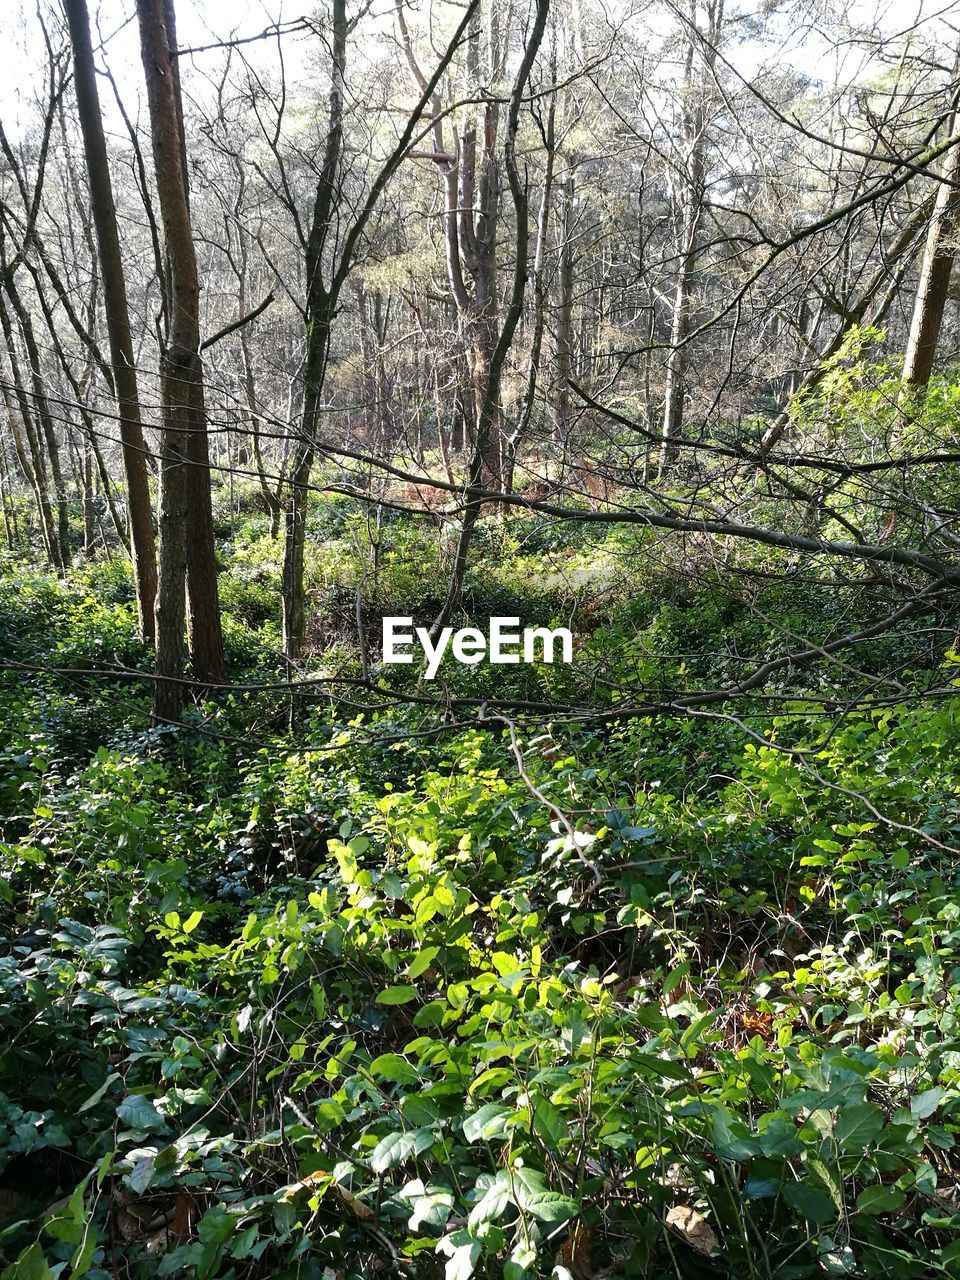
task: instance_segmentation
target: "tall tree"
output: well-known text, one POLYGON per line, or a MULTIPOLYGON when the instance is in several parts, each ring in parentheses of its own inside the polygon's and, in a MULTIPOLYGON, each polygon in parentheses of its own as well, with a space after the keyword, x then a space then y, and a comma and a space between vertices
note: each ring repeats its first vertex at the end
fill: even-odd
POLYGON ((223 651, 212 521, 209 462, 200 347, 200 291, 190 212, 179 76, 175 64, 175 28, 173 0, 137 0, 142 59, 146 80, 157 192, 166 248, 169 325, 161 357, 161 397, 162 407, 159 577, 156 614, 157 652, 154 716, 158 720, 176 720, 182 711, 184 652, 185 577, 189 588, 191 653, 195 678, 203 682, 223 679, 223 651))
POLYGON ((337 226, 344 212, 338 201, 342 175, 347 38, 350 30, 344 0, 333 0, 330 86, 327 133, 305 248, 306 272, 304 391, 297 452, 292 469, 285 514, 285 540, 282 576, 283 647, 289 663, 299 658, 305 636, 306 608, 304 581, 307 506, 312 465, 323 444, 318 430, 330 345, 332 324, 360 242, 387 185, 404 160, 420 120, 478 8, 479 0, 469 0, 465 13, 430 79, 423 84, 420 99, 410 111, 394 147, 378 170, 365 199, 339 244, 335 243, 337 226))
POLYGON ((74 62, 74 82, 90 192, 90 204, 102 274, 104 305, 111 355, 111 373, 116 400, 128 502, 128 524, 141 634, 147 639, 154 640, 157 570, 143 428, 124 273, 113 192, 96 79, 86 0, 65 0, 74 62))
MULTIPOLYGON (((956 239, 960 226, 960 145, 954 145, 943 158, 937 193, 929 224, 905 358, 903 377, 905 383, 925 388, 931 376, 946 305, 956 249, 956 239)), ((953 136, 957 123, 956 113, 951 120, 947 136, 953 136)))
MULTIPOLYGON (((474 445, 468 476, 467 497, 453 558, 446 596, 432 627, 434 635, 445 625, 459 604, 475 529, 484 502, 479 492, 489 480, 491 456, 501 457, 500 447, 492 443, 501 425, 500 395, 503 372, 523 310, 527 282, 529 253, 529 199, 527 186, 518 163, 516 146, 521 106, 544 35, 550 0, 537 0, 535 14, 511 91, 503 147, 503 163, 512 200, 515 222, 515 253, 512 285, 487 368, 479 407, 474 445)), ((499 489, 499 463, 495 483, 499 489)))
POLYGON ((708 84, 714 70, 723 19, 723 0, 706 0, 706 28, 702 33, 697 24, 697 0, 690 0, 681 108, 681 130, 684 149, 678 182, 678 256, 671 315, 669 354, 667 358, 662 433, 661 471, 668 469, 677 459, 683 423, 687 370, 687 343, 693 299, 693 287, 700 247, 705 204, 708 108, 708 84), (702 59, 702 74, 696 72, 698 54, 702 59))

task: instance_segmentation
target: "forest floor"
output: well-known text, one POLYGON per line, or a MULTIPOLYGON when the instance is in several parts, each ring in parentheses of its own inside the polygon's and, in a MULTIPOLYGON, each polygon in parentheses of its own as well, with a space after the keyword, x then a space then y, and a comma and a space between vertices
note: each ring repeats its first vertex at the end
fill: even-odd
MULTIPOLYGON (((896 649, 899 682, 917 696, 841 714, 842 683, 791 670, 759 700, 703 716, 573 720, 563 715, 515 726, 520 772, 508 725, 441 724, 432 710, 389 699, 402 675, 374 668, 382 698, 318 686, 295 705, 274 688, 218 692, 191 709, 183 728, 149 729, 149 684, 120 673, 149 670, 123 565, 98 562, 63 579, 8 561, 0 578, 0 835, 0 1275, 6 1280, 64 1277, 377 1277, 649 1277, 960 1276, 960 858, 960 713, 956 699, 922 695, 956 658, 918 629, 886 636, 857 654, 860 672, 879 670, 896 649)), ((607 707, 619 688, 711 688, 801 634, 826 635, 853 606, 841 591, 765 562, 766 586, 733 589, 709 564, 651 566, 638 534, 590 534, 521 518, 483 522, 464 604, 474 621, 497 614, 575 628, 575 667, 442 669, 444 689, 607 707)), ((374 567, 366 517, 347 500, 325 500, 312 517, 309 586, 315 609, 311 671, 357 673, 355 587, 362 582, 370 653, 384 613, 429 615, 443 590, 434 529, 397 517, 381 528, 374 567)), ((250 515, 221 521, 222 594, 231 683, 267 686, 278 681, 277 548, 250 515)))

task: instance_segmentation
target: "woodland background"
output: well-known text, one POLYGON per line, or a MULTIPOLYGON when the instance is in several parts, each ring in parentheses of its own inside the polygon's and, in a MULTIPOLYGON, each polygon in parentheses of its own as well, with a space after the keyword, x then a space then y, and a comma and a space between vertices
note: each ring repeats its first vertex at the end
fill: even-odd
POLYGON ((960 1275, 960 851, 958 298, 952 265, 960 244, 960 6, 801 1, 335 0, 311 8, 157 0, 42 0, 3 8, 0 64, 0 455, 0 1277, 492 1278, 938 1276, 960 1275), (436 682, 380 661, 381 617, 402 614, 436 630, 504 616, 575 631, 573 665, 443 667, 436 682))

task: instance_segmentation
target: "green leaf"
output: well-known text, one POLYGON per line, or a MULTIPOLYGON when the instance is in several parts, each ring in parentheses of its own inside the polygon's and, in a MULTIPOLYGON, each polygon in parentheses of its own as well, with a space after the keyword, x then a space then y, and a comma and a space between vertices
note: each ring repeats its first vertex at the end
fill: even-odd
POLYGON ((842 1214, 844 1210, 843 1196, 839 1171, 829 1166, 817 1156, 808 1156, 806 1162, 808 1168, 823 1185, 831 1197, 838 1214, 842 1214))
POLYGON ((408 970, 408 976, 412 979, 419 977, 428 969, 440 951, 439 947, 434 946, 421 949, 419 953, 411 963, 408 970))
POLYGON ((394 1053, 386 1053, 379 1056, 370 1063, 369 1074, 375 1079, 382 1079, 402 1084, 418 1084, 421 1078, 419 1072, 401 1055, 394 1053))
POLYGON ((515 1116, 515 1112, 496 1104, 490 1103, 481 1107, 475 1112, 465 1117, 463 1121, 463 1132, 465 1140, 470 1144, 483 1140, 487 1141, 506 1138, 507 1134, 507 1122, 515 1116))
POLYGON ((437 1249, 449 1256, 445 1269, 445 1280, 469 1280, 473 1274, 481 1255, 482 1249, 480 1242, 470 1237, 467 1231, 460 1230, 440 1241, 437 1249))
POLYGON ((885 1125, 885 1115, 879 1107, 869 1102, 861 1102, 842 1109, 838 1116, 835 1127, 836 1140, 842 1149, 862 1148, 879 1135, 885 1125))
POLYGON ((203 912, 199 910, 195 910, 190 915, 182 924, 182 930, 184 934, 190 934, 199 924, 203 917, 203 912))
POLYGON ((543 1140, 550 1150, 556 1151, 563 1140, 567 1135, 567 1127, 560 1112, 547 1098, 541 1098, 536 1103, 533 1115, 533 1127, 538 1136, 543 1140))
POLYGON ((417 1013, 414 1018, 414 1025, 419 1028, 432 1028, 440 1025, 449 1006, 442 1000, 433 1000, 424 1005, 417 1013))
POLYGON ((760 1151, 760 1144, 741 1121, 732 1113, 721 1107, 713 1107, 713 1146, 716 1153, 723 1158, 738 1161, 749 1160, 760 1151))
POLYGON ((0 1280, 53 1280, 53 1273, 47 1264, 42 1247, 38 1241, 26 1248, 13 1263, 6 1267, 0 1275, 0 1280))
POLYGON ((141 1094, 135 1094, 127 1097, 117 1108, 117 1114, 121 1121, 133 1128, 144 1131, 156 1131, 165 1128, 165 1120, 146 1097, 141 1094))
POLYGON ((904 1192, 894 1185, 875 1184, 864 1188, 857 1197, 857 1207, 860 1212, 870 1215, 875 1215, 892 1211, 901 1207, 905 1200, 904 1192))
POLYGON ((544 1173, 522 1166, 512 1171, 514 1197, 519 1207, 545 1222, 557 1224, 578 1215, 580 1207, 578 1202, 570 1197, 547 1188, 544 1173))
POLYGON ((652 1054, 636 1053, 631 1056, 630 1060, 631 1064, 637 1067, 643 1074, 653 1076, 659 1079, 667 1079, 685 1083, 689 1082, 692 1078, 689 1070, 681 1064, 671 1060, 662 1058, 652 1054))
POLYGON ((417 991, 414 986, 405 984, 388 987, 377 995, 376 1000, 378 1004, 390 1006, 400 1005, 416 999, 417 991))
POLYGON ((934 1087, 923 1092, 911 1099, 910 1106, 911 1116, 916 1120, 921 1120, 930 1117, 939 1107, 945 1094, 945 1090, 939 1087, 934 1087))
POLYGON ((81 1244, 85 1234, 85 1219, 84 1196, 86 1181, 76 1187, 67 1204, 45 1221, 44 1230, 55 1239, 71 1245, 81 1244))
POLYGON ((441 1187, 435 1190, 427 1189, 426 1193, 415 1198, 413 1202, 413 1212, 407 1226, 410 1232, 416 1232, 424 1225, 436 1231, 442 1230, 453 1211, 454 1197, 452 1191, 441 1187))
POLYGON ((837 1215, 831 1198, 821 1191, 804 1182, 791 1182, 784 1187, 784 1197, 790 1205, 808 1219, 820 1225, 833 1221, 837 1215))
POLYGON ((157 1155, 151 1155, 138 1160, 130 1174, 126 1176, 125 1181, 131 1190, 138 1195, 142 1194, 150 1184, 153 1176, 157 1155))
POLYGON ((108 1075, 102 1085, 79 1106, 78 1111, 82 1113, 96 1105, 103 1097, 113 1083, 121 1078, 120 1073, 113 1072, 108 1075))
POLYGON ((471 1209, 468 1220, 468 1225, 471 1231, 485 1223, 497 1221, 514 1201, 508 1174, 504 1171, 500 1171, 489 1185, 480 1199, 471 1209))
POLYGON ((406 1132, 396 1132, 386 1135, 376 1146, 370 1158, 370 1166, 375 1173, 383 1173, 428 1148, 434 1140, 433 1131, 428 1129, 418 1129, 406 1132))

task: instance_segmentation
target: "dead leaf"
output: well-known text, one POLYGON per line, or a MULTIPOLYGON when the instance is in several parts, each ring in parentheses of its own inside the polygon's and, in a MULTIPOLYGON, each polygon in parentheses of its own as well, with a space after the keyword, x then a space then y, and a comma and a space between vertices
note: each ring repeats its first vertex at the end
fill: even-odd
POLYGON ((593 1280, 594 1274, 591 1263, 592 1229, 581 1223, 575 1226, 556 1254, 555 1262, 557 1266, 563 1267, 577 1280, 593 1280))
POLYGON ((771 1014, 751 1009, 747 1009, 741 1016, 740 1020, 743 1031, 750 1035, 758 1035, 765 1041, 770 1041, 773 1037, 773 1020, 771 1014))
POLYGON ((194 1197, 186 1192, 180 1192, 176 1199, 169 1229, 170 1235, 181 1240, 188 1239, 192 1234, 192 1226, 197 1207, 194 1197))
POLYGON ((347 1209, 357 1220, 366 1221, 374 1219, 376 1215, 373 1209, 353 1195, 348 1189, 333 1181, 330 1172, 316 1171, 307 1174, 299 1181, 287 1187, 281 1195, 281 1200, 288 1201, 308 1190, 319 1196, 329 1191, 343 1208, 347 1209))
POLYGON ((373 1209, 355 1196, 345 1188, 335 1182, 331 1188, 343 1206, 348 1209, 359 1221, 368 1221, 374 1219, 376 1215, 373 1209))
POLYGON ((671 1208, 666 1215, 666 1224, 696 1252, 709 1258, 720 1252, 721 1247, 718 1237, 704 1217, 688 1206, 677 1205, 671 1208))

